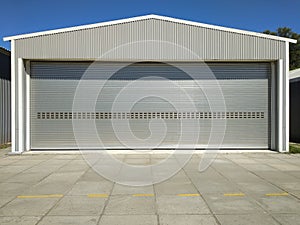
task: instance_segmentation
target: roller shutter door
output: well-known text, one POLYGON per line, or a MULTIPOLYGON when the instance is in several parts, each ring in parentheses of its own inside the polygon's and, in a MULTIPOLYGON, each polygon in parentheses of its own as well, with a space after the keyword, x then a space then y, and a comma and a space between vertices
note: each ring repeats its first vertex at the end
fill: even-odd
MULTIPOLYGON (((226 131, 222 143, 221 148, 225 149, 260 148, 269 149, 270 141, 269 123, 270 119, 270 97, 269 82, 271 70, 269 63, 208 63, 207 65, 215 77, 222 91, 226 109, 222 108, 212 111, 207 98, 196 82, 208 88, 214 89, 217 82, 207 75, 207 70, 195 63, 181 63, 181 68, 189 68, 189 71, 195 71, 197 82, 177 67, 162 63, 137 63, 129 65, 120 63, 61 62, 31 62, 31 97, 30 101, 31 137, 31 149, 78 149, 78 144, 75 139, 72 120, 82 124, 81 135, 84 140, 80 147, 91 148, 102 148, 89 129, 89 123, 93 122, 97 130, 97 136, 106 148, 118 149, 139 148, 176 148, 181 134, 181 121, 193 125, 197 122, 201 128, 197 148, 205 148, 209 140, 212 127, 212 120, 226 120, 226 131), (88 107, 74 108, 74 97, 80 81, 85 83, 87 92, 82 97, 77 94, 75 99, 88 107), (165 136, 158 145, 144 141, 151 136, 151 130, 154 126, 156 134, 165 136), (134 98, 147 93, 157 93, 157 96, 150 94, 145 98, 141 99, 128 111, 128 106, 134 98), (194 107, 190 106, 178 91, 178 87, 194 101, 194 107), (89 92, 94 93, 100 86, 103 87, 96 101, 92 100, 95 96, 89 96, 89 92), (118 107, 116 111, 112 111, 113 103, 119 97, 118 107), (126 139, 126 145, 115 133, 115 129, 126 139), (107 82, 104 78, 103 74, 114 74, 107 82), (123 121, 128 121, 130 125, 130 132, 124 125, 123 121), (125 86, 130 90, 118 96, 125 86), (117 127, 112 127, 112 120, 118 120, 117 127), (157 97, 161 96, 167 96, 170 101, 157 97), (136 86, 130 87, 133 81, 137 82, 136 86), (161 128, 162 121, 167 131, 161 128), (149 127, 151 120, 157 121, 149 127), (176 86, 170 85, 170 81, 176 86), (137 139, 141 140, 136 144, 137 139)), ((214 104, 218 104, 219 96, 213 98, 214 104)), ((193 128, 189 131, 193 136, 193 128)), ((185 147, 189 147, 188 139, 185 147)))

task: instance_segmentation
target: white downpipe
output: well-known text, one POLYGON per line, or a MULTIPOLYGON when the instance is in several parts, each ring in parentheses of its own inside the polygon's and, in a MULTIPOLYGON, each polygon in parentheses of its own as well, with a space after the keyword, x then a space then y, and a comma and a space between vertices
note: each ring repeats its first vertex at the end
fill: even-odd
POLYGON ((18 58, 18 100, 18 152, 23 152, 24 150, 24 110, 23 91, 23 68, 23 62, 22 58, 18 58))
POLYGON ((29 151, 31 147, 30 138, 30 62, 28 61, 26 61, 26 71, 25 69, 26 75, 26 113, 25 111, 26 117, 26 151, 29 151))
POLYGON ((278 138, 277 136, 278 142, 278 151, 281 152, 283 151, 283 110, 284 112, 283 107, 283 60, 281 59, 279 59, 278 64, 278 102, 278 106, 277 110, 278 114, 278 138))
POLYGON ((285 144, 284 151, 289 152, 289 129, 290 123, 289 125, 290 120, 289 119, 290 117, 289 112, 290 108, 289 91, 289 42, 285 42, 286 44, 286 59, 284 79, 285 83, 285 144))
POLYGON ((11 43, 11 139, 12 145, 11 149, 12 153, 15 153, 17 149, 16 142, 16 100, 16 83, 15 58, 15 40, 12 40, 11 43))

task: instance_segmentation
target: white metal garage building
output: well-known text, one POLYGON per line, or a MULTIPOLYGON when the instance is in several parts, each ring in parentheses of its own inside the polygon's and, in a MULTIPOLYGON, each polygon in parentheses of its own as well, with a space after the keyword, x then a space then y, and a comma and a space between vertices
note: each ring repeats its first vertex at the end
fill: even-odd
POLYGON ((4 38, 5 41, 11 41, 12 67, 12 152, 16 153, 38 149, 77 149, 81 147, 96 149, 160 148, 165 149, 179 148, 208 148, 213 121, 226 121, 226 127, 224 135, 220 130, 215 136, 221 149, 270 149, 280 151, 288 151, 289 134, 289 57, 289 43, 295 43, 295 40, 251 32, 154 15, 138 17, 69 28, 20 35, 4 38), (188 145, 195 133, 195 123, 200 125, 199 137, 194 145, 188 145), (157 146, 151 136, 158 138, 164 133, 164 137, 157 146), (77 91, 81 80, 85 85, 80 96, 77 91), (188 138, 179 146, 178 141, 183 133, 188 138), (185 121, 186 129, 179 131, 181 121, 185 121), (94 124, 97 135, 87 130, 94 124), (216 83, 222 95, 214 94, 216 83), (193 107, 188 103, 185 94, 192 100, 193 107), (130 124, 131 133, 126 129, 126 121, 130 124), (118 107, 114 109, 114 100, 118 98, 118 107), (133 81, 138 81, 138 86, 130 87, 133 81), (125 144, 115 132, 125 137, 125 144), (144 96, 134 104, 132 99, 144 96), (153 125, 149 127, 150 120, 157 120, 153 125), (82 141, 78 148, 78 134, 82 141), (100 93, 94 92, 104 85, 100 93), (163 119, 167 133, 161 125, 163 119), (119 121, 116 125, 111 124, 113 120, 119 121), (88 70, 89 77, 84 77, 88 70), (177 84, 176 88, 169 84, 177 84), (108 75, 112 75, 107 82, 108 75), (97 139, 101 139, 100 146, 97 139), (127 109, 133 103, 133 107, 127 109))

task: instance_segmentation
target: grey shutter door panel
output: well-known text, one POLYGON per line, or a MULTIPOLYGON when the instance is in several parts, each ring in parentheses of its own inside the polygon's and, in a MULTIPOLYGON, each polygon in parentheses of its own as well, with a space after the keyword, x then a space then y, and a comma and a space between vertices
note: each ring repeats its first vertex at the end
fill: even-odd
MULTIPOLYGON (((181 126, 182 120, 190 129, 185 130, 188 134, 184 142, 184 147, 195 147, 194 145, 190 145, 195 134, 194 124, 199 124, 200 128, 199 139, 196 144, 197 148, 206 148, 210 137, 213 121, 226 120, 226 132, 220 148, 269 148, 270 142, 270 133, 269 129, 270 113, 269 109, 270 101, 269 91, 270 63, 210 63, 206 65, 197 63, 181 63, 176 67, 162 63, 136 63, 129 66, 125 63, 118 63, 60 62, 31 62, 31 149, 79 149, 74 135, 72 119, 82 128, 78 131, 81 135, 80 146, 86 148, 100 148, 98 137, 106 148, 126 149, 131 148, 146 148, 153 147, 147 141, 143 141, 151 136, 151 128, 164 138, 157 148, 176 148, 182 132, 181 126), (199 88, 199 84, 207 90, 215 90, 217 81, 222 91, 226 108, 221 107, 222 99, 213 93, 209 103, 203 90, 199 88), (86 85, 84 96, 77 95, 76 102, 81 104, 80 108, 74 108, 74 96, 81 81, 86 85), (112 120, 118 121, 117 131, 125 138, 127 145, 117 137, 112 125, 112 120), (129 111, 128 107, 134 99, 143 95, 148 96, 138 101, 129 111), (97 134, 90 134, 90 127, 96 124, 97 134), (94 95, 101 86, 104 87, 94 101, 94 95), (194 106, 186 101, 185 94, 193 100, 194 106), (192 73, 197 82, 184 72, 188 71, 192 73), (117 109, 111 108, 118 97, 117 109), (167 130, 164 134, 161 123, 164 123, 167 130), (121 97, 117 95, 127 86, 127 91, 123 91, 121 97), (212 112, 210 104, 218 106, 212 112), (130 126, 130 130, 126 129, 126 120, 130 126), (104 77, 108 75, 112 75, 108 81, 104 77), (214 80, 210 75, 214 74, 214 80), (135 137, 141 140, 136 141, 135 137), (167 98, 163 99, 158 96, 167 98)), ((215 133, 216 138, 222 138, 222 134, 215 133)))

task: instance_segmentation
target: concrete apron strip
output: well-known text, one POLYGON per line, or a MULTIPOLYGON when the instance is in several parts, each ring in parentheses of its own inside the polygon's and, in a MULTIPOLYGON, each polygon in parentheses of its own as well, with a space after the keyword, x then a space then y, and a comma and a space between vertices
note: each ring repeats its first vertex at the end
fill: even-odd
MULTIPOLYGON (((143 155, 168 154, 176 153, 177 154, 186 154, 186 150, 178 149, 180 150, 158 150, 160 149, 154 150, 150 150, 144 151, 146 150, 141 149, 141 151, 137 150, 133 151, 124 149, 125 150, 107 150, 103 149, 101 150, 85 150, 81 152, 80 150, 46 150, 40 151, 36 150, 32 151, 28 151, 21 153, 24 155, 35 155, 56 154, 61 155, 78 154, 82 154, 97 153, 105 151, 109 154, 128 154, 128 155, 132 154, 136 155, 137 154, 143 155)), ((270 150, 253 149, 249 150, 250 149, 239 150, 235 149, 229 150, 219 150, 212 149, 208 150, 194 150, 193 153, 196 154, 205 154, 209 153, 216 154, 216 153, 221 154, 226 153, 224 154, 233 153, 278 153, 278 152, 270 150)))
POLYGON ((106 198, 110 195, 106 194, 88 194, 87 196, 90 198, 106 198))
POLYGON ((200 196, 200 194, 196 194, 198 193, 194 194, 177 194, 177 196, 184 197, 193 197, 200 196))
POLYGON ((245 194, 243 193, 225 193, 224 196, 230 197, 241 196, 245 196, 245 194))
POLYGON ((272 193, 264 194, 267 196, 288 196, 289 194, 285 192, 281 193, 272 193))
POLYGON ((16 197, 22 199, 38 198, 61 198, 64 196, 61 194, 52 194, 50 195, 21 195, 16 197))

